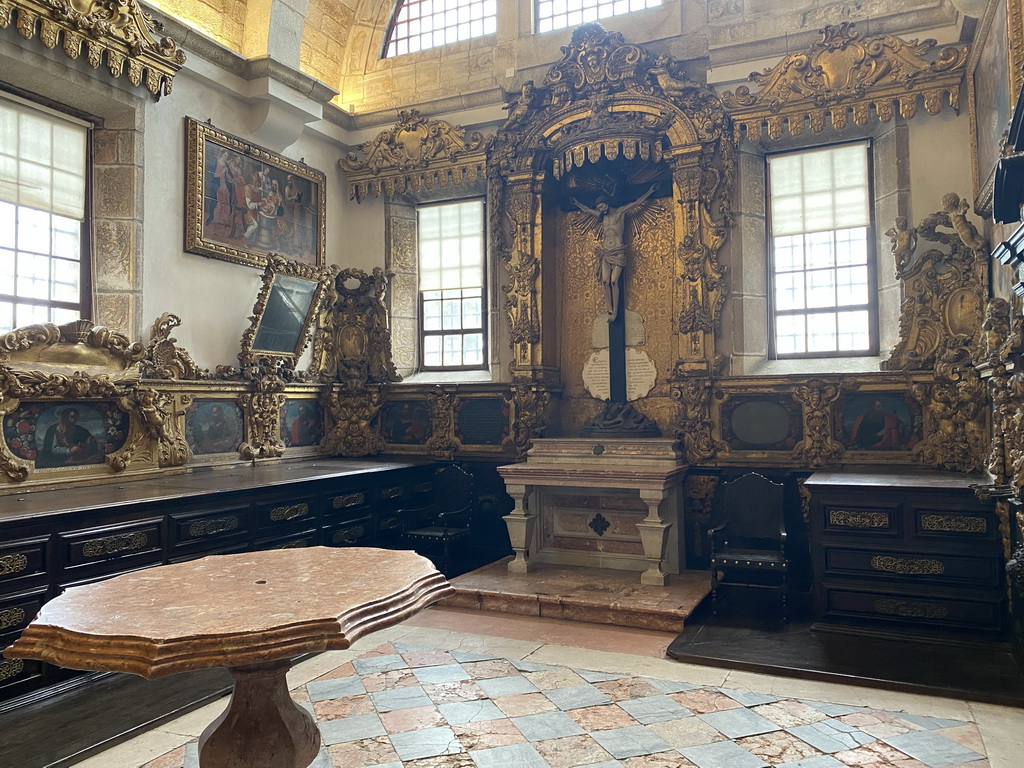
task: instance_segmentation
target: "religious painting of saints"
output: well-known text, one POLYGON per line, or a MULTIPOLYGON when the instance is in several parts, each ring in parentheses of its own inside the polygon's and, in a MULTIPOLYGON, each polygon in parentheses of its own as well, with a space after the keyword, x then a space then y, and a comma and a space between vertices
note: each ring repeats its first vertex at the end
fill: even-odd
POLYGON ((323 412, 319 401, 315 399, 301 399, 289 398, 281 409, 280 414, 280 435, 282 440, 287 447, 306 447, 318 445, 323 435, 323 412))
POLYGON ((202 400, 196 399, 187 407, 185 415, 185 430, 187 443, 193 454, 197 455, 230 453, 237 452, 239 446, 243 441, 243 415, 239 406, 233 400, 202 400))
POLYGON ((326 178, 322 172, 217 130, 210 125, 186 117, 186 221, 185 250, 197 254, 262 268, 269 253, 276 253, 291 260, 313 266, 325 264, 326 178))
POLYGON ((16 457, 33 462, 37 469, 85 466, 103 464, 106 456, 114 453, 122 448, 127 438, 129 429, 129 415, 112 402, 26 402, 4 417, 3 433, 6 446, 16 457))
POLYGON ((723 439, 732 451, 790 451, 803 439, 801 407, 789 397, 780 395, 730 396, 721 408, 721 418, 723 439))
POLYGON ((382 410, 380 421, 384 439, 387 443, 396 444, 410 444, 421 445, 426 443, 432 433, 430 416, 425 404, 419 401, 399 401, 390 403, 382 410))
POLYGON ((836 403, 834 422, 841 433, 838 437, 839 442, 851 451, 910 451, 922 438, 922 420, 919 405, 906 393, 877 393, 859 393, 845 398, 836 403))

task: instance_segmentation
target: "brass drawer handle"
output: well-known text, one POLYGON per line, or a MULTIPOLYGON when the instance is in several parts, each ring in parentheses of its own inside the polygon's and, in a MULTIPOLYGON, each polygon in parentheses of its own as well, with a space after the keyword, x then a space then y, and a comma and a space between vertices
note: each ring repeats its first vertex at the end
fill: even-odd
POLYGON ((28 559, 25 555, 18 553, 0 556, 0 576, 4 576, 16 574, 28 570, 28 559))
POLYGON ((300 539, 283 543, 272 546, 271 549, 277 550, 293 548, 302 548, 311 546, 308 539, 300 539))
POLYGON ((382 499, 389 500, 401 497, 403 494, 403 489, 401 485, 400 486, 382 489, 381 494, 382 499))
POLYGON ((872 570, 905 575, 940 575, 944 573, 944 564, 941 560, 922 558, 909 558, 890 556, 874 556, 871 561, 872 570))
POLYGON ((833 509, 829 511, 829 525, 856 528, 887 528, 889 524, 889 514, 881 512, 851 511, 847 510, 833 509))
POLYGON ((7 609, 0 611, 0 631, 16 626, 24 622, 26 615, 24 609, 17 607, 7 609))
POLYGON ((190 537, 197 537, 213 535, 237 529, 239 526, 239 519, 235 516, 229 517, 213 518, 202 520, 192 522, 189 526, 188 533, 190 537))
POLYGON ((400 517, 390 517, 381 520, 379 523, 379 529, 382 531, 392 530, 400 527, 400 517))
POLYGON ((305 516, 309 513, 309 503, 300 503, 292 505, 279 507, 273 509, 270 514, 271 521, 278 522, 292 520, 305 516))
POLYGON ((0 682, 13 678, 20 674, 24 668, 24 663, 22 659, 11 659, 0 662, 0 682))
POLYGON ((365 502, 365 493, 360 492, 337 497, 332 500, 332 505, 334 509, 341 509, 360 505, 365 502))
POLYGON ((988 533, 987 520, 983 517, 956 515, 927 514, 921 517, 921 530, 946 532, 967 533, 988 533))
POLYGON ((355 527, 346 529, 336 532, 332 538, 332 543, 337 544, 355 544, 365 535, 365 526, 357 526, 355 527))
POLYGON ((84 557, 97 557, 124 552, 136 551, 144 548, 148 542, 147 535, 140 533, 125 534, 86 541, 82 550, 84 557))
POLYGON ((427 493, 433 490, 433 485, 432 481, 426 481, 416 485, 415 489, 417 493, 427 493))

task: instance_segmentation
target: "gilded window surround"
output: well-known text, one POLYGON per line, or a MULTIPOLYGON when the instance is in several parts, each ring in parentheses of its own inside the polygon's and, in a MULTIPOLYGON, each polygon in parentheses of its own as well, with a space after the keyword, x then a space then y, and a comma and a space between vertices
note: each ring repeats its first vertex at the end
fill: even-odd
POLYGON ((55 48, 63 37, 63 50, 70 59, 77 59, 85 45, 88 63, 96 69, 105 61, 113 77, 119 77, 127 71, 128 80, 135 86, 144 85, 149 92, 157 97, 170 94, 174 75, 184 64, 185 56, 171 37, 154 38, 163 28, 133 0, 113 5, 95 0, 0 0, 0 27, 7 28, 14 22, 16 31, 27 41, 37 35, 46 48, 55 48))

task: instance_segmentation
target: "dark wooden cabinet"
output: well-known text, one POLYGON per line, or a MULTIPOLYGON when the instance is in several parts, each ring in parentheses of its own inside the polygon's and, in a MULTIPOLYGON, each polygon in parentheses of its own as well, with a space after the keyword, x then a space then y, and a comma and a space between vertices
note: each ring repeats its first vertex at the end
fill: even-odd
POLYGON ((1005 608, 1002 546, 997 518, 991 505, 978 500, 969 486, 980 478, 949 473, 898 471, 818 471, 804 482, 811 495, 811 546, 814 571, 815 614, 819 621, 911 627, 980 630, 995 633, 1003 629, 1005 608))
MULTIPOLYGON (((399 535, 397 509, 408 504, 424 503, 430 492, 435 462, 407 463, 320 459, 312 461, 206 471, 114 485, 0 496, 0 649, 10 645, 47 600, 69 587, 160 564, 184 561, 214 554, 230 554, 263 549, 318 546, 395 546, 399 535)), ((0 703, 33 692, 77 674, 36 662, 0 659, 0 703)))

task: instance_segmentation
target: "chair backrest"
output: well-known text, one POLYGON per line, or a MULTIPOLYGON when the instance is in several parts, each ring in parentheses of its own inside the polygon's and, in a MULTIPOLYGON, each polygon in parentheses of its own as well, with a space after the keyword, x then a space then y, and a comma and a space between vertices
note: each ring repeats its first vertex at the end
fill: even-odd
POLYGON ((750 472, 732 481, 723 483, 716 494, 714 509, 714 519, 718 521, 729 519, 729 535, 735 539, 754 541, 779 541, 784 512, 784 485, 772 481, 757 473, 750 472))
POLYGON ((473 476, 457 465, 451 464, 438 469, 433 480, 433 501, 437 513, 449 513, 464 510, 467 518, 472 514, 474 498, 473 481, 473 476))

